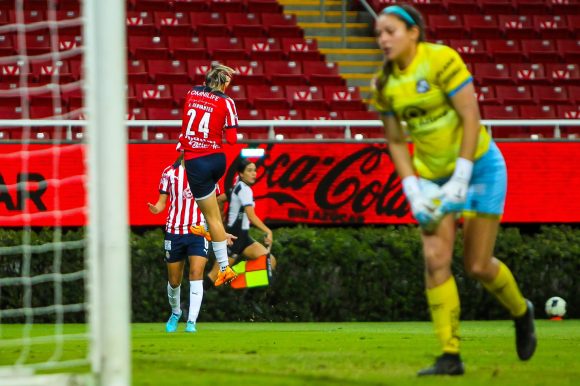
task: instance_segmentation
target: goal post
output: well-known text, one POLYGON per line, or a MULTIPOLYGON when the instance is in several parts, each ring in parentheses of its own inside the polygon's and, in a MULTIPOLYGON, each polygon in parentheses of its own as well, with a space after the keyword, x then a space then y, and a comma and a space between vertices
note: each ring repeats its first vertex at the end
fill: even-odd
POLYGON ((88 247, 92 292, 90 305, 91 347, 92 371, 98 375, 98 385, 115 386, 129 386, 131 377, 130 332, 130 267, 128 238, 127 135, 124 123, 126 112, 126 37, 125 2, 117 0, 83 0, 85 52, 85 103, 88 120, 86 130, 88 142, 89 206, 88 247))

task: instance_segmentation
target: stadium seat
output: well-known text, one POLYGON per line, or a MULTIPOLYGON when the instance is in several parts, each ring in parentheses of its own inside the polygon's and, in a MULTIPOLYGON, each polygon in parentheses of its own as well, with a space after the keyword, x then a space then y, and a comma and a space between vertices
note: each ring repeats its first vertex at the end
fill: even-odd
POLYGON ((559 86, 532 86, 532 92, 534 99, 535 103, 540 104, 569 104, 570 102, 567 90, 565 87, 559 86))
POLYGON ((322 58, 318 48, 316 40, 310 39, 299 38, 293 37, 295 38, 282 38, 281 41, 282 50, 290 60, 303 61, 318 61, 322 58))
POLYGON ((560 62, 562 59, 557 49, 554 41, 550 40, 522 40, 521 43, 524 54, 528 57, 531 62, 560 62))
POLYGON ((22 108, 18 105, 16 105, 4 104, 4 97, 0 97, 0 116, 4 119, 22 119, 22 108))
POLYGON ((518 84, 548 84, 549 80, 546 76, 543 65, 539 63, 527 64, 529 63, 512 63, 510 66, 510 73, 513 78, 516 79, 518 84))
POLYGON ((480 105, 498 105, 499 101, 496 95, 494 87, 483 86, 476 88, 475 96, 477 100, 480 105))
POLYGON ((36 32, 32 33, 27 33, 25 37, 26 50, 26 54, 31 56, 35 55, 39 55, 51 53, 53 51, 51 45, 51 36, 47 33, 41 33, 36 32))
POLYGON ((327 103, 330 107, 330 111, 336 111, 345 112, 349 110, 364 110, 365 108, 364 104, 362 101, 358 88, 350 86, 351 87, 343 86, 324 86, 324 96, 327 103))
POLYGON ((75 80, 70 70, 68 62, 59 60, 55 62, 51 60, 47 61, 46 60, 41 62, 34 62, 30 63, 31 73, 34 81, 38 83, 64 83, 71 82, 75 80))
POLYGON ((15 63, 4 64, 0 64, 0 81, 5 82, 20 82, 21 74, 30 73, 30 68, 29 63, 25 65, 22 61, 15 63))
MULTIPOLYGON (((237 109, 238 115, 239 120, 263 120, 264 116, 262 110, 252 109, 243 109, 239 108, 241 109, 237 109)), ((240 130, 244 130, 243 126, 242 128, 241 126, 240 130)))
POLYGON ((517 8, 517 13, 520 14, 530 15, 534 14, 538 14, 551 13, 550 5, 548 1, 544 0, 515 0, 514 4, 517 8))
POLYGON ((184 105, 185 95, 197 84, 172 84, 171 87, 171 94, 173 98, 174 104, 175 105, 180 107, 184 105))
POLYGON ((191 22, 198 36, 202 37, 211 36, 229 36, 229 30, 225 22, 223 15, 217 12, 191 12, 190 15, 191 22))
POLYGON ((188 72, 191 78, 194 85, 199 85, 205 82, 206 73, 210 70, 211 66, 211 61, 207 60, 187 60, 187 64, 188 72))
POLYGON ((167 39, 168 43, 168 47, 172 55, 176 59, 195 59, 199 60, 208 58, 207 49, 206 50, 205 40, 195 36, 191 37, 181 36, 169 36, 167 39))
POLYGON ((283 10, 282 6, 275 0, 247 0, 246 6, 248 12, 261 13, 281 13, 283 10))
POLYGON ((164 0, 128 0, 128 5, 130 5, 134 10, 139 11, 170 11, 170 3, 164 0))
MULTIPOLYGON (((551 0, 552 13, 560 15, 576 15, 580 14, 580 10, 578 6, 579 5, 577 0, 551 0)), ((578 24, 570 24, 576 26, 576 28, 580 28, 578 24)))
POLYGON ((487 49, 489 53, 492 57, 495 62, 515 62, 524 61, 526 58, 521 49, 518 41, 514 40, 496 39, 488 39, 485 43, 487 49))
POLYGON ((79 21, 79 25, 74 25, 66 26, 58 25, 58 35, 74 35, 81 36, 82 33, 80 25, 80 19, 82 15, 78 9, 74 10, 70 9, 71 10, 61 10, 57 11, 55 16, 57 21, 62 21, 66 20, 71 21, 78 19, 79 21))
POLYGON ((501 15, 498 17, 499 23, 499 27, 503 34, 509 39, 532 38, 538 38, 538 33, 534 27, 532 17, 524 15, 501 15))
POLYGON ((7 24, 11 24, 15 22, 10 18, 11 16, 10 12, 6 9, 0 8, 0 26, 6 25, 7 24))
POLYGON ((245 60, 250 58, 243 46, 242 40, 235 37, 218 37, 212 36, 206 38, 207 49, 212 59, 220 61, 231 59, 245 60))
MULTIPOLYGON (((47 20, 46 14, 45 7, 32 8, 24 7, 22 14, 24 24, 28 24, 41 22, 47 20)), ((10 12, 9 20, 15 21, 17 20, 16 13, 14 10, 16 8, 12 5, 10 12)))
POLYGON ((323 61, 304 61, 302 64, 304 74, 308 79, 309 85, 331 85, 342 86, 346 84, 345 79, 340 76, 338 65, 335 63, 323 61))
POLYGON ((580 105, 560 105, 562 106, 557 106, 557 114, 558 118, 563 119, 580 119, 580 105))
POLYGON ((127 11, 126 16, 127 36, 155 36, 159 33, 156 28, 152 12, 142 11, 127 11))
POLYGON ((179 12, 207 12, 209 8, 207 0, 173 0, 173 7, 174 11, 179 12))
POLYGON ((456 50, 461 56, 465 62, 488 62, 490 59, 488 52, 485 48, 483 40, 471 39, 449 39, 448 45, 456 50))
POLYGON ((534 27, 537 32, 542 39, 551 39, 558 38, 565 39, 570 37, 571 33, 570 29, 564 16, 550 15, 533 15, 533 21, 534 27))
MULTIPOLYGON (((303 118, 301 112, 297 110, 291 109, 266 109, 263 111, 264 115, 264 119, 269 120, 299 120, 303 118)), ((295 130, 300 130, 300 128, 289 128, 295 130)))
POLYGON ((276 12, 271 13, 261 13, 260 16, 261 24, 266 26, 277 25, 289 25, 293 26, 297 25, 297 19, 296 15, 292 14, 287 14, 276 12))
POLYGON ((136 84, 135 89, 136 97, 143 107, 165 107, 169 108, 173 107, 173 98, 171 94, 171 89, 169 85, 158 85, 140 84, 136 84))
POLYGON ((219 13, 238 12, 242 12, 244 7, 241 0, 209 0, 209 7, 210 11, 219 13))
POLYGON ((316 110, 308 110, 308 109, 303 111, 303 118, 307 120, 334 120, 341 119, 341 118, 338 112, 334 111, 316 110))
POLYGON ((531 89, 529 86, 519 86, 515 87, 511 86, 496 86, 496 94, 501 103, 508 105, 533 104, 533 99, 531 89))
POLYGON ((59 33, 58 40, 58 47, 59 51, 67 51, 78 48, 78 47, 82 46, 82 36, 78 35, 74 35, 62 34, 59 33))
POLYGON ((567 87, 569 96, 572 103, 580 104, 580 84, 579 86, 577 82, 575 85, 571 85, 567 87))
POLYGON ((551 63, 546 65, 546 73, 549 79, 555 84, 559 84, 563 83, 567 84, 574 83, 578 83, 580 80, 580 66, 577 64, 559 64, 551 63))
POLYGON ((492 63, 475 63, 473 66, 473 75, 477 83, 483 85, 512 85, 516 84, 516 80, 511 75, 508 65, 500 63, 496 64, 492 63))
POLYGON ((261 22, 257 14, 253 13, 228 13, 225 15, 226 23, 232 32, 233 36, 239 37, 262 37, 266 36, 266 31, 261 22))
POLYGON ((565 61, 571 63, 576 63, 580 62, 580 39, 577 40, 571 39, 567 40, 557 40, 557 47, 558 51, 565 61))
POLYGON ((167 108, 151 107, 147 107, 145 110, 147 118, 150 120, 182 120, 182 110, 178 108, 167 108))
POLYGON ((520 115, 517 106, 503 105, 499 106, 493 106, 482 106, 481 110, 482 112, 482 117, 485 119, 519 119, 520 115))
POLYGON ((505 14, 515 14, 515 8, 512 0, 478 0, 478 4, 479 4, 483 14, 487 15, 488 14, 496 15, 505 14))
POLYGON ((533 105, 524 105, 519 107, 521 117, 528 119, 556 119, 557 115, 555 106, 549 105, 543 105, 539 106, 533 105))
POLYGON ((258 61, 226 60, 225 64, 235 70, 235 74, 234 76, 233 83, 238 85, 257 84, 263 84, 267 83, 267 79, 264 73, 263 67, 262 63, 258 61))
POLYGON ((11 56, 16 54, 16 47, 14 41, 14 39, 15 35, 10 33, 0 33, 0 56, 11 56))
POLYGON ((129 83, 147 83, 151 80, 149 76, 149 72, 147 70, 145 60, 134 59, 128 61, 127 72, 129 83))
POLYGON ((290 61, 269 61, 267 66, 264 69, 272 84, 285 85, 307 84, 307 79, 303 72, 302 67, 300 62, 290 61))
POLYGON ((580 16, 577 11, 577 13, 576 14, 564 13, 559 13, 557 14, 563 15, 567 15, 567 22, 570 29, 571 35, 574 39, 580 39, 580 16))
POLYGON ((252 60, 280 60, 284 59, 284 54, 281 48, 281 44, 279 39, 262 37, 246 37, 244 40, 244 46, 247 52, 250 56, 252 60))
POLYGON ((128 36, 128 47, 131 58, 138 59, 168 59, 170 56, 168 46, 164 37, 158 36, 128 36))
POLYGON ((293 109, 316 110, 327 110, 327 105, 325 101, 322 88, 314 86, 286 86, 286 97, 288 102, 292 107, 293 109))
POLYGON ((246 88, 246 94, 251 105, 256 109, 284 109, 288 108, 288 102, 287 102, 283 87, 276 85, 271 86, 267 85, 248 85, 246 88))
POLYGON ((186 62, 181 60, 169 60, 151 60, 147 61, 147 68, 155 83, 159 84, 166 83, 184 83, 191 82, 189 75, 188 77, 186 62))
POLYGON ((79 88, 75 88, 77 89, 67 90, 61 91, 61 97, 62 103, 68 106, 68 111, 72 111, 83 108, 83 91, 79 88))
POLYGON ((498 21, 495 15, 486 15, 476 14, 472 15, 463 15, 464 20, 464 24, 471 35, 472 38, 480 39, 487 38, 501 38, 501 31, 499 28, 498 21))
POLYGON ((462 17, 455 15, 428 15, 428 26, 431 37, 438 39, 447 38, 464 39, 469 38, 469 34, 463 24, 462 17))
POLYGON ((242 85, 232 85, 226 90, 226 94, 234 100, 237 109, 249 109, 251 106, 247 97, 246 91, 246 87, 242 85))
POLYGON ((193 32, 189 15, 187 12, 156 12, 154 15, 154 19, 156 27, 162 36, 191 36, 193 32))
POLYGON ((481 14, 481 9, 478 3, 474 1, 456 0, 445 0, 447 12, 450 14, 462 15, 475 14, 481 14))

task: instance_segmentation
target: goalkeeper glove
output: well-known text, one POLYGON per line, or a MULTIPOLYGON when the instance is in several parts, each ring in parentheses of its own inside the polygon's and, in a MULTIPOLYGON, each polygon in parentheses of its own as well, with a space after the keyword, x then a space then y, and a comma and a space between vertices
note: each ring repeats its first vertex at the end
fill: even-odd
POLYGON ((427 198, 421 191, 418 182, 418 178, 415 176, 407 176, 402 181, 403 189, 410 204, 413 215, 422 229, 428 232, 433 232, 437 226, 443 215, 439 207, 436 202, 435 198, 427 198))
POLYGON ((473 167, 473 162, 464 158, 457 158, 455 170, 449 181, 442 186, 443 198, 441 209, 444 213, 456 212, 460 212, 463 210, 465 203, 470 180, 471 178, 473 167))

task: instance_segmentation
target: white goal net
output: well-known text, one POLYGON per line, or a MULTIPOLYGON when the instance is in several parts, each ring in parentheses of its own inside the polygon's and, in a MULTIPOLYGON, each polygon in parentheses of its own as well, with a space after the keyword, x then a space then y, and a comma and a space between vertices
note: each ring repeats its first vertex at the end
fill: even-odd
POLYGON ((125 386, 130 384, 130 275, 128 251, 126 131, 124 126, 126 94, 125 2, 116 0, 0 0, 0 385, 90 385, 125 386))

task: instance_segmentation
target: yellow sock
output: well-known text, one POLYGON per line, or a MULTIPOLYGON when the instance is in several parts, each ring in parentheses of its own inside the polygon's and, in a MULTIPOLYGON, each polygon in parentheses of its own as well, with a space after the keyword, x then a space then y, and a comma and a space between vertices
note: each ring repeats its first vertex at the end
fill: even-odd
POLYGON ((443 352, 454 354, 459 354, 459 325, 460 307, 458 290, 453 276, 442 284, 426 291, 429 306, 436 334, 442 346, 443 352))
POLYGON ((525 300, 520 291, 513 275, 508 267, 501 261, 499 263, 499 271, 495 279, 490 282, 481 282, 484 287, 497 298, 502 305, 507 309, 508 309, 513 317, 517 317, 521 316, 525 313, 527 308, 525 300))

